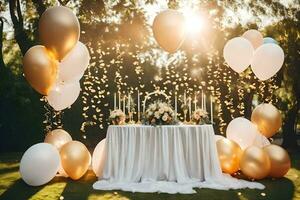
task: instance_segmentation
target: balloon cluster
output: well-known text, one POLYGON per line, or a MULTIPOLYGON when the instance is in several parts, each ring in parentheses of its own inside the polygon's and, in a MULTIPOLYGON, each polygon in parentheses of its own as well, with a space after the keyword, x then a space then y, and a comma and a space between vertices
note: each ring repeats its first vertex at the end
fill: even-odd
POLYGON ((20 173, 22 178, 28 185, 37 186, 45 184, 53 179, 57 173, 62 176, 69 177, 74 180, 81 178, 87 171, 92 161, 92 167, 97 177, 101 177, 105 161, 106 150, 105 145, 105 139, 100 142, 96 147, 93 153, 92 159, 88 150, 84 144, 78 141, 73 141, 69 133, 61 129, 57 129, 48 133, 45 138, 44 143, 39 143, 34 145, 27 150, 22 157, 20 164, 20 173))
POLYGON ((235 71, 239 73, 243 72, 251 63, 251 68, 257 78, 264 81, 272 77, 279 71, 283 64, 284 60, 284 53, 282 49, 275 40, 269 37, 263 38, 263 35, 259 31, 251 29, 247 31, 240 37, 236 37, 228 41, 225 46, 223 51, 223 55, 225 60, 230 67, 235 71))
POLYGON ((39 21, 39 36, 41 41, 44 46, 38 45, 31 47, 24 56, 23 61, 23 66, 25 77, 31 86, 38 92, 46 96, 48 103, 57 111, 62 110, 72 105, 78 97, 81 90, 79 80, 80 80, 89 64, 90 56, 87 47, 79 41, 80 33, 80 26, 77 18, 71 10, 62 6, 57 6, 48 9, 43 13, 39 21))
POLYGON ((282 122, 280 112, 271 104, 264 104, 264 103, 257 106, 252 112, 251 121, 248 120, 242 117, 234 118, 229 124, 226 131, 227 138, 220 136, 216 136, 216 143, 221 167, 223 172, 233 174, 240 170, 248 177, 251 179, 262 179, 268 176, 271 177, 278 178, 284 176, 288 171, 291 165, 289 155, 284 149, 279 146, 271 144, 267 138, 271 137, 280 129, 282 122))

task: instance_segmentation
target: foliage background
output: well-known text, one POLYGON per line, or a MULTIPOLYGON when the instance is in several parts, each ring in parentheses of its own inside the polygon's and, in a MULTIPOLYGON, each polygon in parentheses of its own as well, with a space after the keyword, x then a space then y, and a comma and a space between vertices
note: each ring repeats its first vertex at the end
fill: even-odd
POLYGON ((59 3, 74 10, 78 17, 81 25, 81 35, 80 40, 88 46, 92 58, 91 63, 81 82, 82 89, 81 96, 71 108, 61 112, 55 112, 44 102, 42 97, 30 88, 23 76, 21 62, 22 56, 31 46, 39 44, 37 27, 39 18, 46 8, 59 4, 51 0, 5 0, 0 3, 1 28, 0 81, 0 126, 1 140, 0 151, 22 151, 35 143, 43 141, 45 133, 50 129, 61 127, 70 132, 73 138, 84 142, 88 147, 93 148, 101 139, 105 137, 109 110, 112 106, 114 92, 122 91, 126 95, 130 90, 134 95, 138 89, 144 94, 159 88, 172 96, 176 92, 181 95, 186 89, 189 95, 199 92, 203 89, 207 96, 211 95, 215 97, 215 128, 217 133, 224 134, 227 125, 233 117, 243 116, 250 118, 253 107, 262 102, 270 102, 282 111, 284 121, 282 129, 283 145, 288 148, 295 148, 297 139, 297 123, 299 126, 300 92, 300 23, 299 1, 262 0, 232 1, 205 0, 195 1, 173 0, 175 1, 157 0, 134 1, 130 0, 81 0, 59 1, 59 3), (285 53, 285 64, 275 77, 265 82, 258 81, 250 69, 239 75, 231 70, 224 62, 222 54, 224 45, 228 39, 238 36, 250 28, 258 29, 266 36, 272 37, 279 42, 285 53), (170 55, 161 50, 154 41, 151 29, 151 24, 156 12, 169 8, 178 9, 190 9, 196 12, 200 12, 205 22, 205 28, 200 33, 187 37, 181 49, 177 53, 170 55))

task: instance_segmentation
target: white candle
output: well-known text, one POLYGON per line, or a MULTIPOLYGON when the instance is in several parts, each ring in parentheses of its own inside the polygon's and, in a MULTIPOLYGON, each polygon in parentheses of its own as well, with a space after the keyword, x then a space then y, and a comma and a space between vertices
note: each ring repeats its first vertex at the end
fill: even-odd
POLYGON ((207 110, 206 107, 206 94, 204 94, 204 110, 206 111, 207 110))
POLYGON ((211 117, 211 122, 213 125, 213 98, 214 97, 210 96, 210 103, 211 117))
POLYGON ((116 93, 114 93, 114 110, 116 110, 116 93))
POLYGON ((186 99, 186 90, 184 93, 184 105, 186 105, 187 104, 186 99))
POLYGON ((195 92, 194 101, 194 110, 198 109, 197 108, 197 94, 195 92))
POLYGON ((119 102, 118 101, 119 105, 119 110, 121 110, 121 94, 119 90, 118 94, 118 98, 119 102))
POLYGON ((192 112, 192 106, 191 99, 193 98, 189 97, 189 112, 190 118, 191 120, 192 112))
POLYGON ((140 113, 140 94, 138 89, 138 106, 137 110, 138 108, 138 113, 140 113))
POLYGON ((204 101, 203 103, 204 99, 203 90, 201 90, 201 109, 204 109, 204 101))
POLYGON ((175 93, 175 107, 174 105, 175 109, 175 119, 177 119, 177 93, 175 93))
POLYGON ((125 107, 126 103, 125 105, 125 94, 123 97, 123 111, 124 115, 126 111, 125 109, 126 105, 125 107))
POLYGON ((130 98, 130 93, 128 93, 128 114, 130 111, 130 100, 131 96, 130 98))

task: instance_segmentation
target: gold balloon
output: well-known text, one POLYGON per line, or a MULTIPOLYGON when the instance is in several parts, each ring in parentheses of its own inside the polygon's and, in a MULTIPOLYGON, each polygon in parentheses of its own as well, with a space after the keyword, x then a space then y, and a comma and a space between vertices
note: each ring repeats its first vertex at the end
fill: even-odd
POLYGON ((287 173, 291 166, 291 163, 290 158, 286 150, 281 147, 277 145, 270 145, 265 147, 264 148, 265 153, 266 152, 269 157, 271 163, 271 167, 270 171, 269 176, 276 178, 278 178, 282 177, 287 173))
POLYGON ((239 169, 239 164, 242 153, 242 150, 239 145, 235 142, 231 140, 225 138, 223 139, 219 139, 216 144, 217 145, 217 149, 220 162, 222 171, 226 173, 232 174, 238 171, 239 169))
POLYGON ((261 133, 268 138, 273 136, 279 130, 282 125, 282 120, 280 112, 278 111, 276 107, 271 104, 268 104, 264 103, 259 105, 253 110, 251 117, 251 121, 256 124, 259 131, 261 133))
POLYGON ((87 171, 91 161, 91 156, 88 150, 85 145, 78 141, 71 141, 62 146, 60 152, 62 166, 65 172, 74 180, 76 180, 82 177, 86 172, 87 171))
POLYGON ((48 95, 49 92, 51 88, 54 84, 56 80, 57 70, 57 65, 58 65, 57 61, 52 58, 49 55, 49 51, 43 46, 39 45, 31 47, 24 56, 23 61, 23 68, 25 76, 26 79, 33 88, 38 92, 44 95, 48 95))
POLYGON ((46 10, 42 15, 39 21, 39 36, 41 41, 45 46, 48 49, 52 52, 54 58, 60 61, 70 52, 79 40, 80 32, 80 26, 77 18, 74 14, 69 8, 61 6, 56 6, 46 10))
POLYGON ((45 138, 44 142, 47 143, 54 145, 58 150, 65 144, 71 141, 72 141, 72 137, 69 134, 69 133, 62 129, 56 129, 48 133, 47 134, 45 138))
POLYGON ((270 161, 268 156, 264 151, 264 150, 260 148, 255 146, 251 146, 246 149, 243 154, 241 158, 240 164, 240 168, 243 173, 250 178, 259 180, 264 178, 269 175, 270 169, 270 161))
POLYGON ((185 36, 185 21, 184 17, 180 12, 173 10, 169 9, 158 14, 155 18, 153 24, 153 33, 156 40, 161 47, 165 50, 171 53, 173 53, 177 51, 183 43, 185 36))

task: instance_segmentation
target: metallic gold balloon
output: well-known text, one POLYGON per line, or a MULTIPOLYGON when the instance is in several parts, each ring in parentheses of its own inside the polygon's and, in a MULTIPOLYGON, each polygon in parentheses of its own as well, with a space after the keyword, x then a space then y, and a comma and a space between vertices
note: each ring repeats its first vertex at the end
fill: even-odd
POLYGON ((44 142, 47 143, 54 145, 58 150, 65 144, 71 141, 72 141, 72 137, 69 134, 69 133, 62 129, 56 129, 48 133, 47 134, 45 138, 44 142))
POLYGON ((69 8, 61 6, 56 6, 46 10, 42 15, 39 21, 39 36, 41 41, 45 46, 48 49, 53 53, 54 58, 60 61, 71 51, 76 44, 79 39, 80 33, 80 26, 77 18, 74 14, 69 8))
POLYGON ((251 146, 246 149, 243 154, 240 161, 240 168, 243 173, 247 176, 252 179, 262 179, 269 175, 270 169, 270 161, 268 156, 264 151, 264 150, 260 148, 255 146, 251 146))
POLYGON ((266 152, 269 157, 271 163, 271 167, 270 171, 269 176, 276 178, 278 178, 282 177, 287 173, 291 166, 291 163, 290 158, 286 150, 281 147, 277 145, 270 145, 265 147, 264 148, 265 153, 266 152))
POLYGON ((251 117, 251 121, 256 124, 259 131, 261 133, 267 137, 268 138, 273 136, 279 130, 282 125, 282 120, 280 112, 278 111, 276 107, 271 104, 268 104, 264 103, 259 105, 253 110, 251 117))
POLYGON ((82 177, 86 172, 90 164, 91 160, 91 156, 88 150, 85 145, 78 141, 72 141, 62 146, 60 151, 61 161, 64 171, 74 180, 76 180, 82 177))
POLYGON ((239 169, 239 164, 242 153, 242 150, 239 145, 235 142, 231 140, 225 138, 223 139, 219 139, 216 144, 217 146, 218 154, 221 166, 223 172, 227 173, 232 174, 238 171, 239 169))
POLYGON ((182 44, 185 37, 185 20, 183 15, 179 12, 178 11, 169 9, 158 14, 155 18, 153 24, 153 28, 152 26, 154 36, 159 45, 165 50, 171 53, 173 53, 177 51, 180 47, 182 44))
POLYGON ((39 45, 31 47, 24 56, 23 61, 23 68, 25 76, 25 77, 31 86, 38 92, 44 95, 48 95, 49 92, 51 88, 54 84, 56 80, 57 72, 57 65, 58 65, 57 61, 52 58, 49 55, 49 51, 43 46, 39 45))

